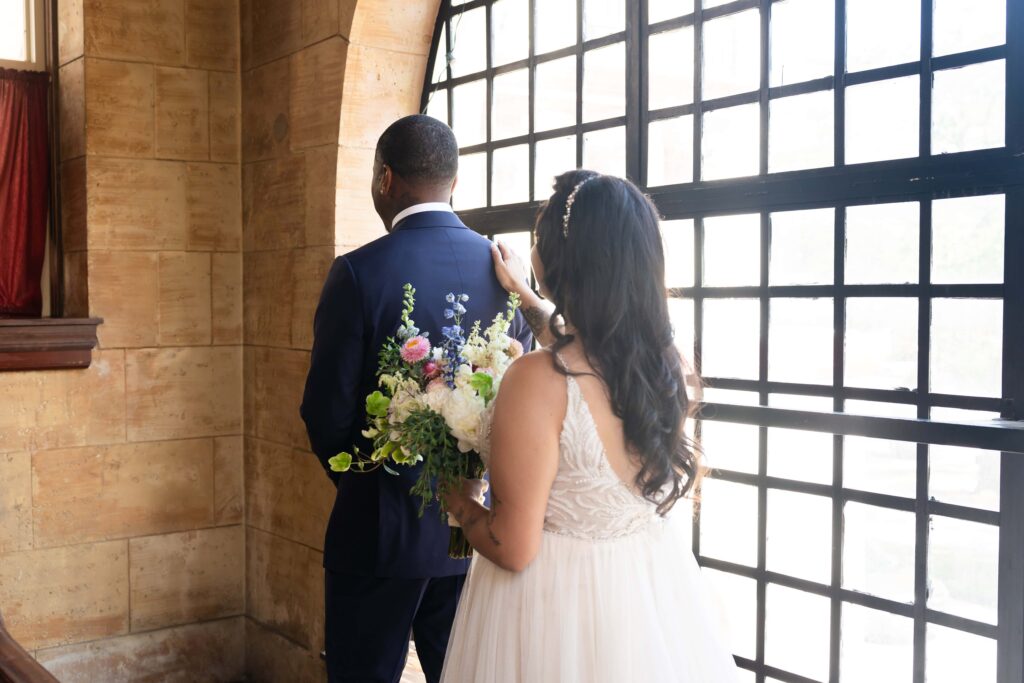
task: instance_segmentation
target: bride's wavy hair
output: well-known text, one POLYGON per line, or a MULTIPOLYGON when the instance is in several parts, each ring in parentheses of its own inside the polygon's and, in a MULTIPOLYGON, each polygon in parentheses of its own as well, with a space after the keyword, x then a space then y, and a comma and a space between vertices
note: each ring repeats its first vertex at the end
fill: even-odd
MULTIPOLYGON (((684 433, 684 424, 694 408, 687 391, 687 376, 691 377, 696 392, 700 385, 675 346, 664 284, 665 260, 657 210, 649 198, 628 180, 577 169, 556 177, 553 196, 541 207, 536 224, 537 250, 544 269, 543 280, 556 307, 551 323, 555 352, 571 343, 575 337, 558 329, 556 320, 561 314, 579 336, 588 361, 608 388, 614 414, 622 420, 627 445, 640 461, 635 483, 640 493, 664 514, 697 483, 699 472, 699 446, 684 433), (572 194, 571 215, 566 209, 572 194)), ((569 373, 556 362, 554 367, 563 374, 569 373)))

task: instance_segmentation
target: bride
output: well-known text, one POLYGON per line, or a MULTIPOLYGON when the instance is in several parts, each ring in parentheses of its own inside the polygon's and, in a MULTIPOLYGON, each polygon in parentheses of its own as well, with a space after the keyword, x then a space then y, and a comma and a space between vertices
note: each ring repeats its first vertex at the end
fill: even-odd
POLYGON ((538 218, 532 264, 543 296, 555 305, 552 312, 526 284, 520 268, 505 248, 495 248, 496 271, 505 287, 523 297, 523 311, 546 349, 525 355, 508 370, 496 400, 485 457, 490 473, 491 508, 480 504, 485 482, 470 479, 444 500, 447 508, 463 527, 476 552, 458 610, 441 679, 449 683, 678 681, 689 683, 732 683, 737 677, 735 664, 716 628, 718 623, 694 558, 680 532, 690 519, 670 514, 674 504, 691 490, 699 474, 698 453, 682 430, 691 408, 686 392, 684 364, 674 345, 664 289, 664 257, 657 214, 651 202, 629 181, 582 170, 563 174, 538 218))

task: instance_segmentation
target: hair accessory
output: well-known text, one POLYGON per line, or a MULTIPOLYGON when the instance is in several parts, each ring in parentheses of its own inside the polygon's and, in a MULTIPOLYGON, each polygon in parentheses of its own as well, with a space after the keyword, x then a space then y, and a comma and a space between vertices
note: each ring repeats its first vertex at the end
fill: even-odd
POLYGON ((567 238, 569 233, 569 225, 572 207, 576 199, 577 194, 583 185, 595 178, 600 177, 596 174, 588 177, 576 184, 568 196, 566 202, 566 207, 562 222, 563 222, 563 237, 567 238))

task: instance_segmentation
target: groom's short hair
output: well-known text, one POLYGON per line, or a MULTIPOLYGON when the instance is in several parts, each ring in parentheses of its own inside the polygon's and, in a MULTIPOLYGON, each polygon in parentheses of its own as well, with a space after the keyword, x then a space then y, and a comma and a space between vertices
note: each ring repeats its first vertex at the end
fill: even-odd
POLYGON ((455 179, 458 168, 458 147, 454 134, 449 126, 435 118, 424 115, 410 115, 397 120, 387 128, 378 140, 376 151, 379 160, 408 182, 434 186, 448 185, 455 179))

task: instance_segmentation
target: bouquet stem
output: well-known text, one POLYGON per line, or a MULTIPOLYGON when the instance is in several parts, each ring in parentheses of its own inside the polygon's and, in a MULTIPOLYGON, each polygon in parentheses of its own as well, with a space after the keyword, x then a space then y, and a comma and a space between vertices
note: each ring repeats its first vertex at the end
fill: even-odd
POLYGON ((473 553, 472 547, 469 543, 461 527, 451 527, 448 554, 451 559, 467 559, 471 557, 473 553))

